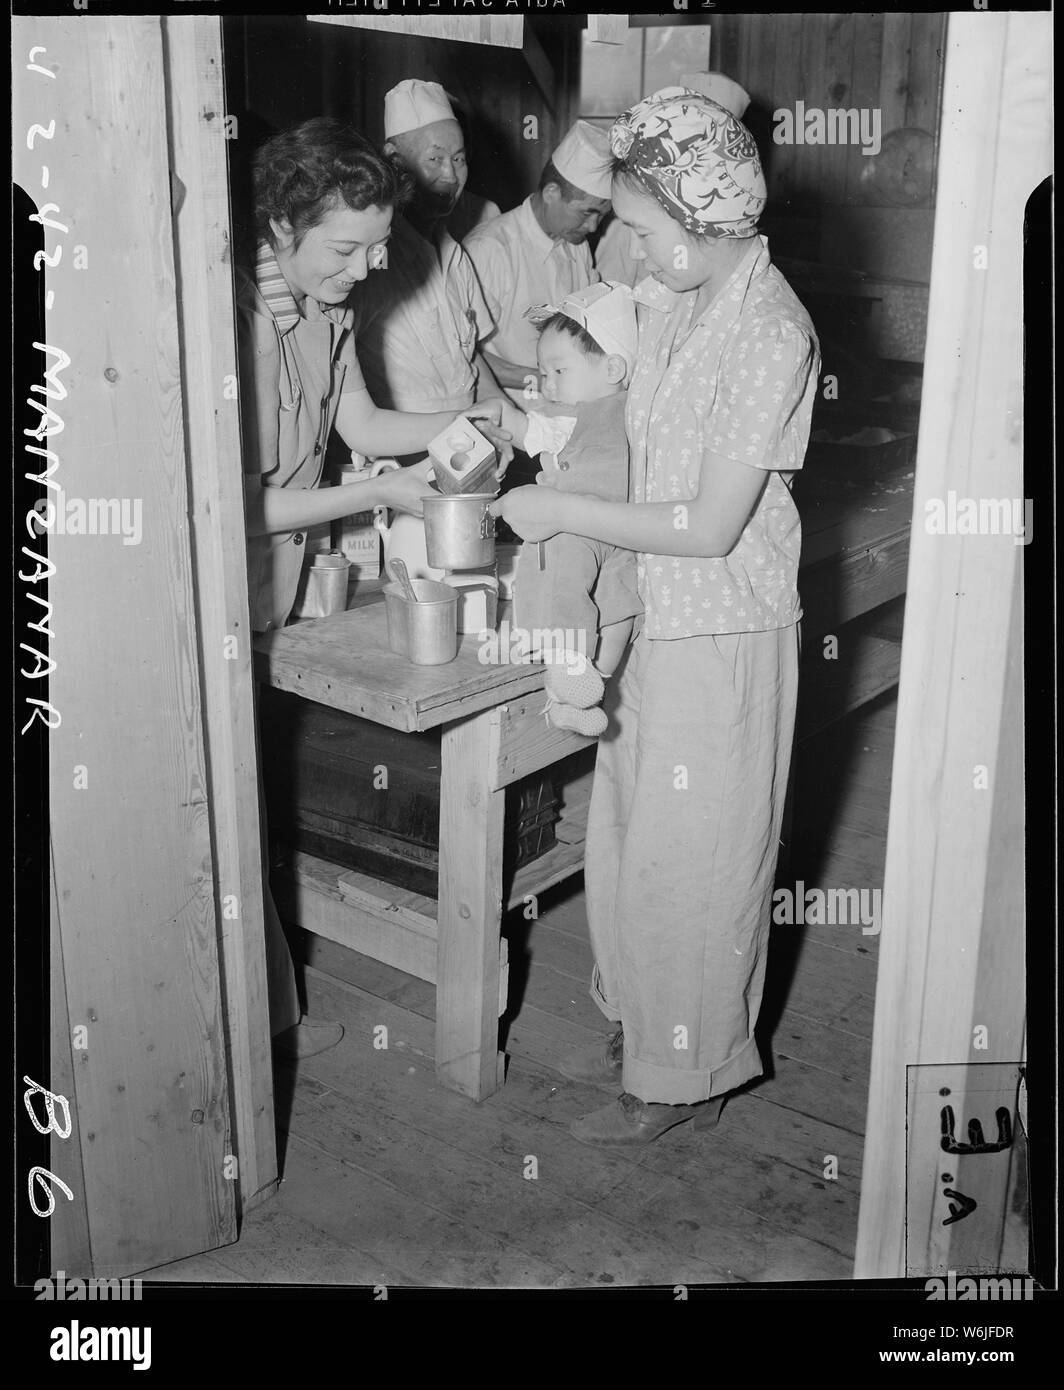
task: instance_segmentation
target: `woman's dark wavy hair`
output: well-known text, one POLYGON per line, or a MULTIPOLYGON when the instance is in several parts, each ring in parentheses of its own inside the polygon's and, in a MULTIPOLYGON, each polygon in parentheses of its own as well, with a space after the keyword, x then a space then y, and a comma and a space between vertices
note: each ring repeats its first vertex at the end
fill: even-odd
POLYGON ((287 220, 294 229, 297 247, 309 230, 340 204, 360 212, 372 207, 400 207, 409 199, 413 185, 404 171, 347 123, 327 116, 310 119, 267 140, 255 153, 252 172, 255 229, 259 238, 276 243, 269 219, 287 220))

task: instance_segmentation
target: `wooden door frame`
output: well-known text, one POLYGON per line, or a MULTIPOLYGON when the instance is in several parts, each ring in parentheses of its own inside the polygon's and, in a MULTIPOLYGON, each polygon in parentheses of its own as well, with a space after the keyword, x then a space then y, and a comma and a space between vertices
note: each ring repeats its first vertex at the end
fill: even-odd
MULTIPOLYGON (((120 1276, 236 1240, 240 1203, 275 1180, 268 1032, 263 1070, 249 1064, 247 1036, 266 1021, 261 915, 253 917, 259 855, 253 729, 239 708, 251 691, 238 435, 229 427, 237 408, 225 400, 223 355, 235 362, 234 333, 225 205, 205 233, 195 218, 212 218, 212 203, 199 186, 210 179, 225 189, 224 155, 210 151, 194 116, 205 83, 192 81, 167 110, 163 22, 158 16, 102 17, 21 17, 14 26, 15 176, 48 220, 47 265, 19 266, 19 273, 44 275, 46 396, 51 405, 33 436, 49 500, 46 580, 49 696, 60 716, 50 727, 51 954, 52 1058, 65 1123, 51 1125, 54 1201, 46 1213, 30 1185, 32 1211, 48 1216, 53 1266, 79 1275, 120 1276), (215 636, 221 604, 233 594, 223 625, 245 643, 243 671, 215 636), (227 288, 212 302, 212 284, 187 291, 215 249, 227 288), (227 939, 231 903, 249 929, 238 972, 227 939), (215 353, 196 313, 213 314, 228 351, 215 353), (170 185, 171 170, 194 192, 183 210, 170 185)), ((220 73, 219 22, 187 19, 176 47, 198 38, 220 73)))
POLYGON ((906 1091, 908 1069, 925 1064, 1019 1061, 1023 1048, 1024 976, 1022 689, 1022 548, 1009 536, 930 535, 922 522, 928 503, 954 492, 958 498, 1022 498, 1023 219, 1026 200, 1051 170, 1051 23, 1045 14, 973 14, 948 16, 931 286, 887 846, 883 914, 855 1271, 857 1278, 897 1278, 906 1275, 905 1227, 907 1174, 906 1091), (972 1030, 986 1025, 990 1046, 977 1050, 972 1030))
MULTIPOLYGON (((1023 1029, 1023 895, 1001 889, 1023 879, 1015 822, 1022 800, 1022 763, 1007 678, 1020 643, 1012 606, 1018 601, 1022 552, 1005 537, 931 536, 917 524, 913 529, 888 839, 883 923, 855 1275, 896 1278, 905 1272, 905 1069, 932 1062, 1017 1060, 1023 1029), (972 1026, 988 1022, 994 1050, 972 1056, 972 1026), (988 770, 988 791, 972 786, 976 764, 988 770)), ((165 105, 174 197, 173 224, 197 655, 208 754, 206 776, 233 1125, 243 1210, 270 1191, 277 1180, 262 919, 262 877, 238 411, 235 393, 236 347, 225 137, 221 20, 208 15, 160 19, 167 53, 165 105)), ((1049 171, 1049 17, 1043 14, 973 14, 948 18, 934 251, 914 511, 951 490, 970 497, 1022 496, 1021 382, 1022 214, 1028 196, 1049 171), (972 268, 976 245, 989 247, 986 269, 972 268)))
POLYGON ((124 1275, 236 1239, 239 1216, 276 1187, 277 1168, 263 922, 263 886, 247 579, 220 18, 209 16, 91 18, 22 18, 15 25, 16 178, 38 205, 51 204, 45 338, 70 351, 49 394, 67 430, 50 447, 63 470, 49 486, 144 500, 144 542, 51 535, 54 676, 64 721, 49 735, 52 761, 51 1043, 55 1091, 70 1098, 71 1130, 52 1135, 53 1169, 66 1186, 49 1221, 52 1267, 80 1275, 124 1275))
POLYGON ((196 604, 216 882, 216 897, 241 1210, 245 1212, 271 1193, 278 1181, 270 1030, 264 942, 263 865, 248 587, 233 268, 234 241, 231 218, 227 150, 231 131, 226 118, 221 17, 195 16, 162 17, 167 125, 171 156, 174 239, 196 604))

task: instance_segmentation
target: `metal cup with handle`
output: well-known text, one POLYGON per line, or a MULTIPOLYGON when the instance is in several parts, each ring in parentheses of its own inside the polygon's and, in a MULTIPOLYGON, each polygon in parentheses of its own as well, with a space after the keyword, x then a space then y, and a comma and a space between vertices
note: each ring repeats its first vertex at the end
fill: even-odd
POLYGON ((457 617, 458 595, 455 590, 441 583, 420 579, 411 580, 416 601, 410 602, 400 585, 394 582, 385 585, 384 591, 389 647, 399 655, 416 664, 444 664, 455 659, 458 651, 457 617))
POLYGON ((430 564, 448 572, 473 570, 493 564, 495 551, 495 519, 487 509, 497 493, 483 493, 431 496, 424 499, 425 528, 427 557, 430 564))

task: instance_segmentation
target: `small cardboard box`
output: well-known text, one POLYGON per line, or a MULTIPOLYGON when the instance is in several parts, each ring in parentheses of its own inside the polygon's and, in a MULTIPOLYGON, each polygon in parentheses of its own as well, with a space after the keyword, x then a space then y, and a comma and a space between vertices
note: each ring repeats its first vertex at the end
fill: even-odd
POLYGON ((460 416, 428 444, 428 452, 432 460, 437 485, 442 493, 452 495, 494 490, 495 482, 496 454, 492 445, 470 420, 460 416))

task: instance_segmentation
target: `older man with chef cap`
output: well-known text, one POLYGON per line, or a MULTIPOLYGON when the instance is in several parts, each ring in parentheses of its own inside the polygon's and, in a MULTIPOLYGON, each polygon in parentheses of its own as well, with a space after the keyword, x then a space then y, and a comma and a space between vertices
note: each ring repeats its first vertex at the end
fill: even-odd
POLYGON ((475 229, 463 243, 475 266, 489 308, 497 326, 483 353, 495 376, 517 403, 521 404, 525 387, 538 381, 536 328, 524 315, 531 306, 560 302, 568 295, 599 281, 586 240, 610 209, 610 157, 605 133, 582 119, 572 127, 545 165, 538 187, 520 206, 475 229))
POLYGON ((402 215, 395 215, 382 264, 357 289, 352 297, 359 361, 372 397, 383 408, 415 412, 464 411, 480 396, 498 393, 498 386, 478 356, 478 342, 495 327, 470 259, 445 226, 466 183, 464 138, 444 89, 437 83, 407 79, 385 94, 384 153, 403 166, 413 181, 414 193, 402 215))
MULTIPOLYGON (((631 233, 619 219, 611 218, 600 239, 594 255, 595 266, 603 279, 624 283, 633 288, 647 274, 642 262, 637 262, 630 254, 631 233)), ((750 96, 739 83, 719 72, 686 74, 679 79, 679 86, 701 94, 716 102, 741 120, 750 103, 750 96)))

